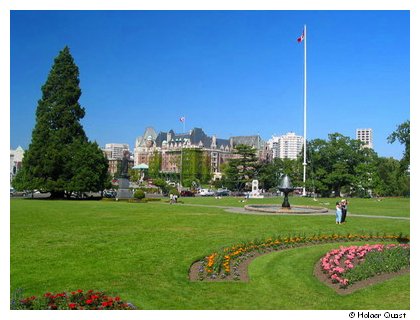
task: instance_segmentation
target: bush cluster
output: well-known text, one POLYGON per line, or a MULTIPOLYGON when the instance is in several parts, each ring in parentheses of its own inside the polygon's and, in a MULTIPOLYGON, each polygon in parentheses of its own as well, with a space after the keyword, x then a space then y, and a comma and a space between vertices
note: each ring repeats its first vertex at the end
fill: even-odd
POLYGON ((133 196, 135 199, 139 199, 140 200, 145 198, 145 192, 143 190, 139 189, 137 189, 134 194, 133 196))

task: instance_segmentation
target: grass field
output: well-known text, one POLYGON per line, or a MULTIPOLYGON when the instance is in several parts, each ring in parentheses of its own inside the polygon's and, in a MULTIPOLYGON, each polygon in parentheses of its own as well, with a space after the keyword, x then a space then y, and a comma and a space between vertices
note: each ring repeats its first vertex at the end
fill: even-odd
MULTIPOLYGON (((229 213, 220 208, 209 206, 244 206, 236 198, 226 198, 218 200, 213 198, 182 198, 185 204, 209 205, 199 206, 178 204, 171 206, 165 203, 138 204, 134 203, 95 201, 63 201, 11 199, 11 292, 23 287, 25 295, 40 295, 46 292, 57 292, 84 289, 104 290, 145 309, 356 309, 409 309, 409 275, 404 275, 359 291, 347 296, 339 296, 334 291, 318 281, 312 274, 314 263, 328 250, 339 245, 329 244, 289 250, 265 255, 253 261, 249 268, 251 281, 247 283, 224 283, 190 282, 188 278, 188 269, 192 262, 220 248, 246 240, 269 237, 273 235, 303 232, 307 234, 322 233, 409 233, 409 220, 358 217, 357 214, 400 217, 409 217, 409 199, 385 199, 379 202, 374 200, 350 199, 350 218, 346 225, 336 225, 332 215, 310 216, 270 216, 248 215, 229 213)), ((249 203, 279 203, 280 198, 247 201, 249 203)), ((304 202, 312 199, 291 198, 291 204, 309 204, 304 202)), ((328 202, 333 205, 335 199, 319 199, 323 203, 328 202)))

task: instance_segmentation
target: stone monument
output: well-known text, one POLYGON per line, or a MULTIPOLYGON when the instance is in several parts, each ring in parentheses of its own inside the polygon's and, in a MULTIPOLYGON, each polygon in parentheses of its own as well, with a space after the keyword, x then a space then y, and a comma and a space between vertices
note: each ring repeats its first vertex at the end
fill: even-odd
POLYGON ((252 190, 249 196, 249 198, 264 198, 263 194, 262 196, 259 190, 259 181, 257 180, 253 180, 252 183, 252 190))
POLYGON ((122 158, 121 168, 118 181, 119 188, 117 194, 116 198, 119 199, 129 199, 133 197, 132 191, 129 188, 128 169, 129 155, 130 157, 129 151, 124 151, 123 160, 122 158))

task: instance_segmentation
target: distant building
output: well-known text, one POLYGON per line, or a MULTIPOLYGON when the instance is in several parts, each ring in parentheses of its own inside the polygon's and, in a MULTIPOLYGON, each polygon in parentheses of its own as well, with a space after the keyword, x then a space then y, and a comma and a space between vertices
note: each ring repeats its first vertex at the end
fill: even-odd
POLYGON ((148 126, 143 135, 138 137, 135 142, 134 155, 134 164, 139 165, 143 163, 148 165, 152 156, 157 152, 162 155, 161 172, 166 173, 180 173, 180 168, 181 150, 186 149, 197 148, 203 151, 210 160, 210 171, 214 179, 221 178, 221 165, 236 156, 234 153, 234 147, 239 144, 245 144, 255 147, 260 157, 266 156, 264 152, 265 144, 259 136, 244 136, 232 137, 228 139, 217 138, 215 135, 209 136, 200 128, 194 128, 186 133, 176 133, 172 130, 165 132, 162 131, 158 133, 152 128, 148 126))
POLYGON ((232 147, 230 141, 226 139, 220 139, 215 136, 210 137, 200 128, 194 128, 187 133, 176 133, 172 130, 157 133, 152 127, 147 127, 143 135, 136 139, 134 151, 134 164, 138 165, 143 163, 148 165, 151 158, 156 151, 161 154, 162 158, 161 171, 165 173, 180 173, 179 167, 181 156, 181 150, 187 148, 199 148, 206 152, 210 160, 211 171, 213 175, 220 173, 220 165, 230 158, 232 147))
POLYGON ((20 146, 18 146, 15 150, 11 149, 10 152, 10 181, 12 181, 15 176, 20 169, 22 165, 22 161, 24 156, 24 149, 20 146))
POLYGON ((268 142, 273 154, 273 158, 290 159, 296 159, 302 151, 303 143, 304 141, 302 136, 298 136, 293 132, 289 132, 284 135, 278 136, 273 136, 268 142))
POLYGON ((107 155, 108 159, 115 159, 120 160, 123 158, 124 152, 125 151, 129 151, 129 146, 128 144, 118 143, 110 143, 105 145, 104 153, 107 155))
POLYGON ((363 145, 367 148, 373 149, 373 130, 370 128, 367 128, 363 129, 356 129, 356 139, 359 140, 365 144, 363 145))
POLYGON ((256 151, 257 156, 259 160, 266 161, 270 161, 272 158, 272 153, 266 142, 258 135, 252 135, 250 136, 235 136, 230 138, 231 145, 232 145, 234 149, 237 145, 242 144, 253 147, 256 151))
MULTIPOLYGON (((118 143, 108 143, 110 144, 106 144, 104 149, 102 149, 103 152, 108 161, 108 172, 113 176, 115 176, 118 172, 118 167, 121 162, 124 155, 124 152, 130 152, 128 144, 118 143)), ((132 168, 134 166, 134 162, 132 158, 132 156, 130 156, 131 158, 128 163, 129 168, 132 168)))

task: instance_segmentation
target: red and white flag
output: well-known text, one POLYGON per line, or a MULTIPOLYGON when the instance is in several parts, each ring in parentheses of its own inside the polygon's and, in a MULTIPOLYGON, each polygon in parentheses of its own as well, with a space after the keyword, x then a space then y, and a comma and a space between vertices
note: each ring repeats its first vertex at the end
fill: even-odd
POLYGON ((297 42, 300 43, 303 41, 305 36, 304 31, 303 31, 301 36, 297 39, 297 42))
POLYGON ((180 118, 180 122, 183 122, 184 124, 185 120, 185 117, 184 116, 180 118))

